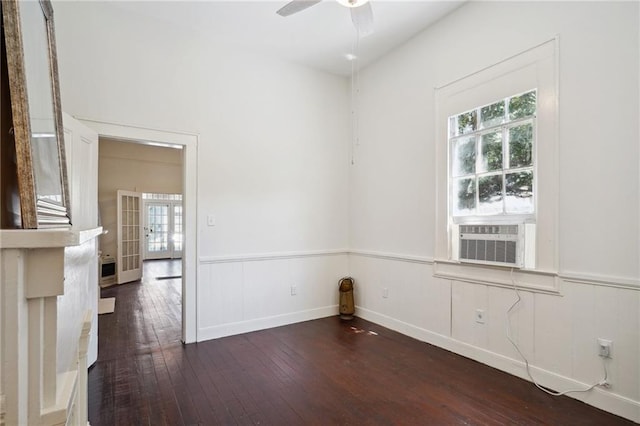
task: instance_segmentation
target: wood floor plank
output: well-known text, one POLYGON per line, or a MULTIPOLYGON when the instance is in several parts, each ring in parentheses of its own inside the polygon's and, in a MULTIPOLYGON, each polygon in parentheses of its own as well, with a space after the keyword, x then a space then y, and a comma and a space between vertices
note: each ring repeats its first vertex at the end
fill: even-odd
POLYGON ((358 318, 348 322, 332 317, 189 345, 181 345, 181 279, 155 279, 180 275, 180 261, 145 261, 143 280, 102 290, 102 297, 116 297, 115 313, 99 316, 99 358, 89 373, 89 418, 92 425, 382 425, 485 425, 539 425, 624 425, 633 423, 567 397, 556 398, 541 392, 528 382, 463 357, 416 340, 358 318))

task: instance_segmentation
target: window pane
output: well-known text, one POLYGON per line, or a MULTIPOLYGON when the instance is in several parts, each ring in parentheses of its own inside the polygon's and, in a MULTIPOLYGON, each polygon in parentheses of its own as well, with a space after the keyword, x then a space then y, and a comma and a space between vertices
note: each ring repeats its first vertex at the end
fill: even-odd
POLYGON ((457 134, 459 135, 472 132, 477 129, 477 114, 475 110, 468 112, 457 116, 457 134))
POLYGON ((174 227, 173 234, 174 250, 178 251, 182 251, 182 205, 174 205, 174 227))
POLYGON ((509 100, 509 118, 512 120, 532 116, 536 113, 536 91, 532 91, 519 96, 513 97, 509 100))
POLYGON ((453 142, 453 162, 452 166, 453 176, 458 176, 475 173, 476 151, 475 136, 459 138, 453 142))
POLYGON ((483 135, 481 139, 481 155, 482 155, 480 167, 480 172, 495 171, 502 169, 502 131, 497 131, 483 135))
POLYGON ((453 116, 449 117, 449 122, 448 126, 449 130, 449 138, 454 137, 457 135, 457 131, 456 116, 453 116))
POLYGON ((481 108, 481 123, 484 128, 500 124, 504 122, 505 110, 505 104, 504 100, 481 108))
POLYGON ((509 159, 510 161, 509 168, 524 167, 533 165, 532 164, 533 126, 531 123, 518 126, 509 129, 509 148, 510 152, 509 159))
POLYGON ((501 213, 503 209, 502 204, 502 175, 492 175, 490 176, 486 176, 480 177, 478 181, 479 206, 479 213, 501 213))
POLYGON ((475 212, 475 197, 476 193, 475 182, 475 178, 463 178, 454 180, 454 201, 453 212, 455 216, 460 216, 474 214, 475 212))
POLYGON ((534 211, 533 194, 533 171, 523 171, 521 172, 506 174, 506 194, 505 205, 507 213, 531 213, 534 211))

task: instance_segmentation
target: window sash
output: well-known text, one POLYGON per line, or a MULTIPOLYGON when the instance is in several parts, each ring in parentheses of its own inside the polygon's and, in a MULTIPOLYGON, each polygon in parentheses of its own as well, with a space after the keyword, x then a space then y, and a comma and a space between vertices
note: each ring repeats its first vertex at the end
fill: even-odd
MULTIPOLYGON (((455 136, 449 137, 449 192, 451 217, 457 222, 459 218, 476 217, 500 217, 500 216, 533 218, 535 214, 536 186, 535 156, 536 146, 536 114, 532 116, 520 118, 455 136), (507 175, 522 172, 532 172, 533 199, 533 211, 526 213, 515 213, 507 211, 507 194, 506 190, 507 180, 507 175), (532 125, 531 154, 531 164, 511 168, 511 162, 509 132, 513 128, 528 125, 532 125), (481 211, 480 198, 480 178, 501 175, 501 206, 500 211, 481 211), (482 137, 500 130, 502 149, 502 169, 483 171, 482 137), (475 165, 473 173, 464 173, 456 174, 454 162, 460 160, 456 157, 454 148, 458 142, 474 138, 475 165), (457 203, 459 198, 456 192, 457 183, 463 179, 474 179, 475 190, 474 195, 474 207, 472 213, 463 212, 457 214, 453 203, 457 203)), ((503 100, 505 104, 505 120, 508 120, 508 100, 519 95, 515 95, 503 100)), ((455 118, 470 111, 450 117, 449 122, 450 126, 455 122, 455 118)), ((479 120, 481 107, 474 109, 479 120)))

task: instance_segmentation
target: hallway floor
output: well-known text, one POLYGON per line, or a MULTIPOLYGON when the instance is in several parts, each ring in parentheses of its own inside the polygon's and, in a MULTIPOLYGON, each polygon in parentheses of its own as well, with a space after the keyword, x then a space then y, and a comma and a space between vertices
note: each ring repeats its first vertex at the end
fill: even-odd
POLYGON ((243 425, 256 424, 279 425, 380 425, 397 424, 412 425, 495 424, 612 425, 632 423, 567 397, 554 398, 536 389, 532 384, 484 365, 357 318, 348 323, 332 317, 189 345, 181 345, 181 282, 180 278, 156 279, 181 275, 179 261, 145 261, 144 280, 101 290, 103 297, 116 297, 115 313, 99 316, 99 357, 89 373, 89 418, 91 425, 243 425))

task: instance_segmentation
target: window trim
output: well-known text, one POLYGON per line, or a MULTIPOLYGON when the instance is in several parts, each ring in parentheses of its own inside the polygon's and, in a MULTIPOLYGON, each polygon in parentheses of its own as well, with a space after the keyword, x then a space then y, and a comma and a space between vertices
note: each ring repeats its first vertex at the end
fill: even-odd
MULTIPOLYGON (((534 188, 535 241, 536 265, 529 269, 519 269, 514 274, 520 287, 539 292, 558 293, 558 190, 559 185, 558 154, 558 36, 550 40, 479 71, 436 88, 435 92, 436 122, 435 126, 436 164, 436 217, 434 269, 434 276, 454 280, 500 286, 511 285, 511 267, 472 265, 455 261, 452 255, 452 243, 454 223, 450 204, 449 171, 449 140, 448 117, 466 111, 536 88, 537 95, 535 158, 533 168, 536 181, 534 188)), ((497 222, 530 223, 526 216, 495 215, 487 217, 497 222)), ((477 222, 485 216, 479 215, 472 218, 477 222)))

